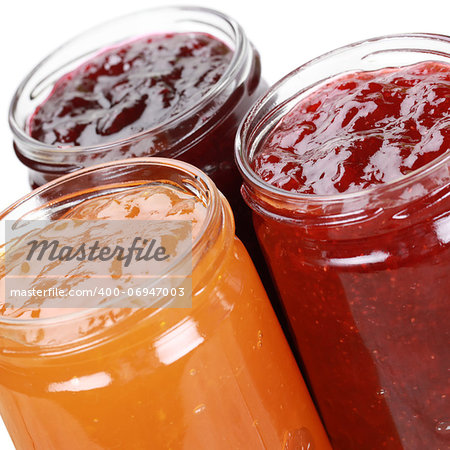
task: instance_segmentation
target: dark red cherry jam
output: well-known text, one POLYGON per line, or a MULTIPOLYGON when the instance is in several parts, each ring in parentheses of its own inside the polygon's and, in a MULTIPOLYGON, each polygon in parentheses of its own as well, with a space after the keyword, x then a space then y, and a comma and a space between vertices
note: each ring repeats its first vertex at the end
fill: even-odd
POLYGON ((307 194, 328 195, 356 192, 380 184, 389 183, 421 167, 450 149, 450 66, 444 63, 426 62, 398 69, 383 69, 378 71, 354 73, 337 78, 299 102, 281 121, 262 146, 253 163, 254 169, 262 179, 277 187, 289 191, 307 194))
POLYGON ((449 449, 450 445, 449 323, 450 277, 450 168, 447 153, 450 147, 450 65, 431 61, 405 67, 341 75, 311 90, 261 139, 252 163, 256 175, 266 181, 264 189, 254 184, 244 184, 243 194, 254 211, 255 229, 270 267, 292 327, 310 385, 334 448, 340 450, 449 449), (272 185, 287 192, 273 190, 272 185))
POLYGON ((60 147, 73 146, 92 146, 133 136, 154 127, 187 110, 201 99, 220 79, 230 64, 233 53, 227 45, 212 36, 201 33, 178 33, 148 36, 105 50, 76 69, 62 77, 55 85, 52 92, 45 102, 38 107, 29 122, 29 130, 32 137, 42 142, 60 147))
MULTIPOLYGON (((31 186, 35 187, 81 168, 110 161, 134 157, 159 156, 179 159, 191 163, 207 173, 230 202, 236 216, 238 231, 241 237, 248 226, 249 215, 239 193, 241 179, 234 161, 234 138, 241 119, 266 86, 262 79, 259 54, 239 28, 230 38, 230 47, 218 38, 204 32, 191 32, 147 35, 105 48, 64 75, 55 82, 49 95, 30 113, 25 128, 29 137, 16 133, 14 143, 16 154, 29 169, 31 186)), ((29 92, 42 92, 42 86, 48 85, 52 73, 48 74, 60 60, 67 60, 65 46, 50 56, 51 64, 44 61, 40 64, 40 76, 25 86, 29 92)), ((22 116, 19 102, 15 105, 17 116, 22 116)))

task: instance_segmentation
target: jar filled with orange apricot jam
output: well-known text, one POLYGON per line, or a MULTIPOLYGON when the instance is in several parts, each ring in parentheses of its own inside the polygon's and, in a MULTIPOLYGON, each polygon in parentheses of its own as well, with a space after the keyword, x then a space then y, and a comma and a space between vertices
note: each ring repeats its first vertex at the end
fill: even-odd
MULTIPOLYGON (((2 228, 6 228, 2 247, 0 321, 0 413, 17 449, 108 449, 112 448, 205 449, 330 449, 328 440, 293 357, 251 260, 242 244, 235 236, 232 210, 209 177, 189 164, 164 158, 142 158, 110 163, 81 170, 44 185, 13 205, 1 214, 2 228), (71 226, 75 231, 70 237, 70 245, 77 249, 89 239, 123 246, 136 230, 158 236, 167 248, 177 248, 181 233, 187 238, 188 247, 178 251, 176 260, 167 263, 157 276, 137 276, 120 258, 105 263, 108 270, 99 273, 97 260, 86 261, 79 250, 70 269, 60 270, 67 260, 40 255, 41 259, 26 259, 23 250, 30 242, 58 237, 58 244, 71 226), (95 303, 81 296, 88 281, 91 289, 109 286, 96 294, 95 303), (185 282, 185 293, 192 295, 187 303, 177 303, 175 297, 185 282), (8 290, 19 276, 20 283, 15 295, 8 290), (38 230, 25 228, 38 221, 46 221, 38 230), (8 241, 9 232, 28 230, 8 241), (190 232, 176 227, 179 223, 189 223, 190 232), (191 269, 183 274, 177 269, 183 265, 191 269)), ((159 247, 152 250, 152 261, 144 267, 155 267, 159 247)))
POLYGON ((242 193, 253 211, 255 229, 289 318, 311 390, 335 450, 426 449, 450 449, 449 333, 450 265, 450 37, 424 34, 387 36, 353 44, 326 54, 302 66, 278 82, 252 109, 244 121, 237 138, 236 154, 244 179, 242 193))

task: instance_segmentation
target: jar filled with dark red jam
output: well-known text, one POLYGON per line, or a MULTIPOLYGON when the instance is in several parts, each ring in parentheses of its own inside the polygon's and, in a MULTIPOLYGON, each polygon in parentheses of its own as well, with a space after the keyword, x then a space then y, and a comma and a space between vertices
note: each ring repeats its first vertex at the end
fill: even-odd
POLYGON ((159 156, 177 158, 193 164, 208 174, 231 202, 238 197, 240 178, 234 164, 233 145, 239 122, 266 85, 261 81, 260 58, 239 24, 226 15, 206 8, 188 7, 163 7, 142 11, 113 20, 86 31, 64 44, 37 65, 19 86, 10 107, 10 124, 14 137, 14 146, 17 156, 28 168, 32 187, 36 187, 57 177, 87 166, 130 157, 159 156))
POLYGON ((353 44, 324 55, 302 66, 278 82, 249 112, 238 133, 236 144, 237 162, 244 178, 242 193, 252 210, 256 232, 286 310, 302 360, 306 376, 335 449, 446 449, 450 447, 449 323, 450 269, 450 37, 436 35, 412 34, 383 37, 353 44))

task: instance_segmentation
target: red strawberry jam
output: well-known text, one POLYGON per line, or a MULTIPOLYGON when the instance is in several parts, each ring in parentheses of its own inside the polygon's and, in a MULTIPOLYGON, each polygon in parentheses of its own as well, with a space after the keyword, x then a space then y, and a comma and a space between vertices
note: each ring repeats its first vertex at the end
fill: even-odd
POLYGON ((253 163, 254 169, 262 179, 284 190, 306 194, 328 195, 355 192, 380 184, 391 182, 423 166, 450 148, 450 66, 444 63, 426 62, 398 69, 383 69, 378 71, 354 73, 337 78, 299 102, 281 121, 262 146, 253 163))
POLYGON ((263 138, 252 163, 256 174, 268 183, 261 196, 253 186, 244 185, 243 194, 254 210, 255 228, 283 301, 312 390, 334 448, 340 450, 450 449, 449 316, 450 282, 450 174, 447 153, 450 147, 450 65, 431 61, 405 67, 341 75, 309 92, 263 138), (431 168, 416 171, 435 159, 431 168), (272 191, 270 184, 287 192, 272 191))
POLYGON ((29 130, 32 137, 47 144, 61 146, 92 146, 130 137, 156 126, 187 110, 197 102, 218 82, 230 63, 233 53, 224 43, 209 35, 201 33, 179 33, 175 34, 152 35, 105 50, 59 80, 47 100, 37 108, 29 123, 29 130))

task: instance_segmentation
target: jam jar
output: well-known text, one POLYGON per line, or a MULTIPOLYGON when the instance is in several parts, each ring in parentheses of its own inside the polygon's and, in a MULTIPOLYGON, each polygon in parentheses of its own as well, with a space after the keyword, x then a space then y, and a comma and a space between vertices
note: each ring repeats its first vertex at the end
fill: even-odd
POLYGON ((238 124, 249 108, 266 87, 261 78, 260 58, 241 26, 233 19, 219 12, 205 8, 183 6, 153 8, 121 17, 88 30, 62 45, 37 65, 20 84, 11 103, 9 119, 16 155, 28 167, 30 183, 34 188, 57 177, 87 166, 130 157, 160 156, 179 159, 193 164, 208 174, 230 201, 233 208, 239 207, 239 174, 234 164, 233 145, 238 124))
POLYGON ((237 135, 235 156, 244 179, 242 194, 252 210, 256 233, 283 302, 301 357, 304 373, 335 449, 444 449, 450 446, 449 360, 450 219, 450 37, 434 35, 411 34, 381 37, 353 44, 321 56, 302 66, 281 80, 250 110, 237 135))
MULTIPOLYGON (((2 245, 0 324, 0 412, 16 447, 20 449, 130 448, 215 449, 303 448, 330 449, 328 439, 283 333, 252 262, 241 242, 235 237, 233 215, 228 204, 209 177, 188 163, 162 158, 140 158, 94 166, 63 177, 39 188, 1 214, 2 224, 11 223, 16 227, 46 219, 46 234, 60 232, 70 219, 77 226, 87 221, 92 243, 98 223, 128 221, 115 233, 99 232, 110 245, 120 242, 131 233, 135 221, 142 222, 145 230, 163 220, 164 239, 168 242, 178 241, 177 234, 170 235, 170 224, 187 221, 193 225, 190 246, 182 250, 178 260, 154 279, 107 272, 102 280, 109 280, 110 294, 97 293, 106 302, 81 305, 75 301, 83 301, 80 277, 100 284, 99 270, 80 262, 68 273, 55 272, 61 260, 41 259, 34 273, 20 254, 18 259, 8 258, 2 245), (192 297, 191 304, 171 303, 176 293, 160 293, 154 300, 148 286, 158 289, 172 274, 179 281, 181 273, 173 271, 184 261, 189 262, 192 297), (20 290, 26 291, 20 299, 8 294, 8 277, 24 273, 20 290), (124 290, 128 299, 124 304, 124 290)), ((81 233, 71 238, 74 246, 84 239, 81 233)), ((17 237, 13 244, 21 251, 20 241, 17 237)))

